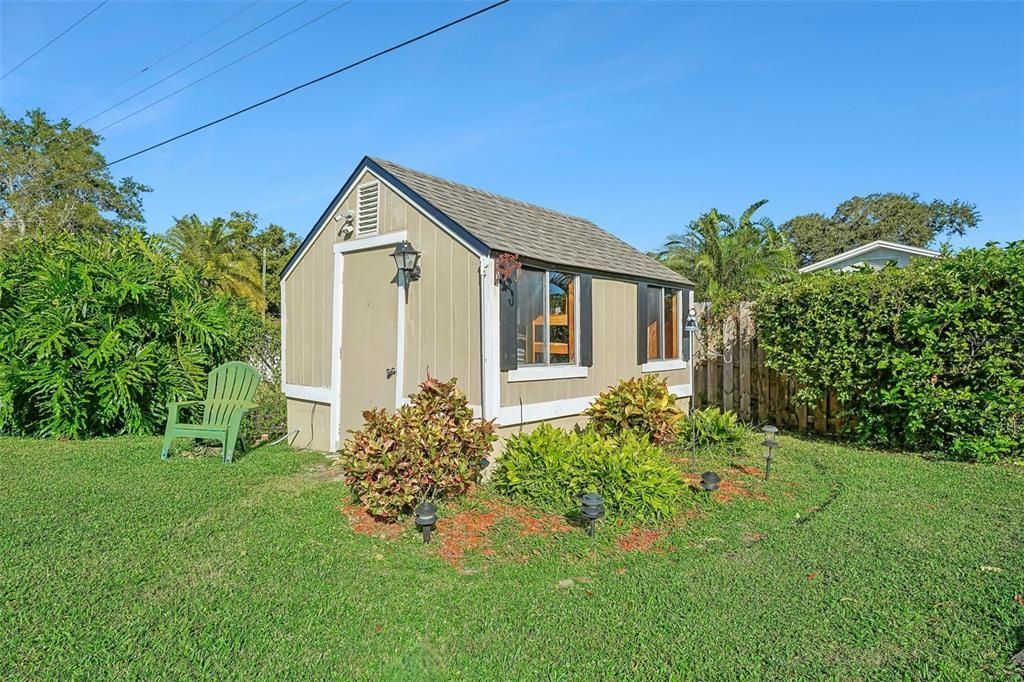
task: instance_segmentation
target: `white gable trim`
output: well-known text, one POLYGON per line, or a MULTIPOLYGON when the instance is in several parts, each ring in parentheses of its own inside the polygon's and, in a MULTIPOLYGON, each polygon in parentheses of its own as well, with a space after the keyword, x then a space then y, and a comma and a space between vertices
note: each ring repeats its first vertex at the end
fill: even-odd
MULTIPOLYGON (((487 255, 461 237, 421 208, 416 201, 375 172, 371 167, 364 166, 358 173, 347 189, 331 204, 329 209, 315 227, 311 238, 281 275, 281 282, 285 281, 313 245, 320 237, 327 225, 333 221, 333 217, 348 198, 360 185, 367 184, 366 175, 371 176, 402 198, 410 205, 415 208, 417 212, 476 255, 480 256, 487 255)), ((351 241, 364 238, 354 237, 351 241)))
POLYGON ((826 259, 810 264, 799 269, 799 273, 807 273, 827 268, 849 258, 862 255, 879 248, 889 249, 914 256, 936 258, 941 256, 940 252, 919 247, 910 246, 882 240, 876 240, 854 248, 826 259))

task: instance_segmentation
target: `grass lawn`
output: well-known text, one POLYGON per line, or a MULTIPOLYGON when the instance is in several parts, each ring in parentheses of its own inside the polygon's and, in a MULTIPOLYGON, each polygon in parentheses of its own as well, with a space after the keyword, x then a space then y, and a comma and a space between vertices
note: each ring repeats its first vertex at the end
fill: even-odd
MULTIPOLYGON (((668 533, 639 536, 603 522, 594 541, 580 531, 528 534, 511 518, 494 521, 483 544, 469 550, 456 569, 445 557, 443 525, 428 547, 410 530, 393 539, 354 532, 341 508, 349 498, 316 454, 264 448, 226 467, 216 458, 158 460, 159 440, 125 438, 74 443, 0 439, 0 679, 148 677, 430 679, 661 679, 764 678, 787 679, 1011 679, 1008 658, 1024 645, 1024 550, 1024 472, 1021 468, 961 465, 783 438, 770 483, 713 464, 750 493, 705 503, 668 533)), ((447 518, 492 510, 486 495, 440 511, 447 518)))

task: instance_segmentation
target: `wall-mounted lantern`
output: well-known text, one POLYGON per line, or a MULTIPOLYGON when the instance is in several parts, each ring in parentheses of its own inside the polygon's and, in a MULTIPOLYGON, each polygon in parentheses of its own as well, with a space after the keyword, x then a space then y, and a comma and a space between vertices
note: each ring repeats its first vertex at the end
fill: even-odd
POLYGON ((593 538, 595 531, 596 521, 604 516, 604 505, 603 498, 597 493, 590 492, 582 495, 581 500, 581 513, 583 517, 588 523, 588 534, 593 538))
POLYGON ((419 264, 421 253, 414 248, 410 242, 404 240, 397 244, 394 250, 390 255, 394 260, 402 283, 419 280, 421 273, 419 264))
POLYGON ((430 543, 431 530, 437 521, 436 511, 437 507, 429 501, 425 500, 415 508, 415 523, 422 533, 423 539, 423 544, 430 543))
POLYGON ((717 474, 709 471, 710 472, 704 472, 701 476, 700 486, 702 490, 709 493, 719 489, 721 480, 717 474))
POLYGON ((771 463, 774 457, 774 450, 780 446, 774 437, 778 430, 774 425, 768 424, 761 429, 767 435, 762 444, 767 448, 766 454, 765 481, 769 481, 771 463))

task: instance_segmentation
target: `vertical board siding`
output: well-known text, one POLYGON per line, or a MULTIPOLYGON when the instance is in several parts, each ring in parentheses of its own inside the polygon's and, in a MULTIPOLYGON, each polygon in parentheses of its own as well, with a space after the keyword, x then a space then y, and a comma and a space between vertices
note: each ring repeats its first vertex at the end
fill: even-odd
MULTIPOLYGON (((428 372, 445 380, 454 376, 472 404, 481 404, 479 257, 446 233, 401 196, 381 183, 379 234, 406 231, 410 242, 421 252, 422 278, 410 285, 405 321, 406 325, 403 388, 406 394, 413 392, 428 372)), ((331 218, 287 277, 285 287, 285 303, 287 307, 286 370, 285 383, 330 388, 334 244, 356 238, 339 235, 343 222, 331 218)), ((356 192, 351 192, 335 213, 356 209, 356 192)), ((354 186, 366 181, 365 174, 354 186)), ((372 339, 373 329, 365 332, 372 339)))
MULTIPOLYGON (((842 406, 833 393, 814 405, 802 405, 795 399, 800 387, 795 380, 784 376, 764 364, 764 354, 758 343, 752 303, 740 303, 737 313, 722 321, 722 329, 711 335, 722 340, 722 347, 709 353, 702 342, 702 334, 696 338, 694 361, 694 404, 696 408, 715 406, 736 412, 742 421, 761 424, 773 423, 780 427, 803 431, 811 430, 820 433, 836 434, 843 430, 842 406)), ((709 307, 709 303, 697 303, 696 307, 699 325, 706 334, 705 321, 709 307)))
MULTIPOLYGON (((519 382, 508 383, 508 372, 501 372, 501 406, 510 406, 594 396, 604 391, 621 380, 641 376, 641 368, 637 361, 637 286, 633 283, 596 277, 592 279, 593 363, 586 378, 519 382)), ((689 368, 656 373, 671 385, 690 384, 689 368)))

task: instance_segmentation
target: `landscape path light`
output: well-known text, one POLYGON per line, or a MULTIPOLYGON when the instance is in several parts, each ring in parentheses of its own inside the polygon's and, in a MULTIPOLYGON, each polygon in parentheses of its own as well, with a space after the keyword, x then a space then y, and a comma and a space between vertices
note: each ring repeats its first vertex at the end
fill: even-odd
POLYGON ((705 491, 709 493, 719 489, 721 479, 716 473, 708 471, 703 473, 701 477, 700 487, 705 491))
POLYGON ((778 428, 773 425, 769 424, 762 429, 766 436, 762 444, 767 448, 765 457, 766 461, 764 481, 768 481, 770 476, 770 470, 774 455, 774 450, 778 448, 780 444, 775 440, 775 436, 778 432, 778 428))
POLYGON ((589 492, 582 495, 581 500, 581 513, 583 517, 588 523, 587 533, 593 538, 595 531, 596 521, 604 516, 605 512, 603 498, 598 494, 593 492, 589 492))
POLYGON ((696 317, 696 309, 690 308, 689 313, 684 326, 684 331, 688 336, 688 341, 690 369, 691 394, 688 400, 688 415, 691 425, 691 449, 690 466, 691 472, 695 472, 697 467, 696 460, 696 425, 693 418, 694 408, 694 397, 692 389, 694 380, 694 363, 693 359, 694 339, 694 335, 699 331, 699 327, 696 317))
POLYGON ((431 530, 435 525, 437 521, 437 507, 429 501, 425 500, 415 508, 415 523, 422 533, 424 544, 429 543, 431 535, 431 530))

